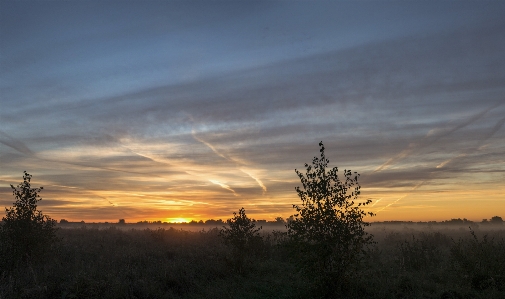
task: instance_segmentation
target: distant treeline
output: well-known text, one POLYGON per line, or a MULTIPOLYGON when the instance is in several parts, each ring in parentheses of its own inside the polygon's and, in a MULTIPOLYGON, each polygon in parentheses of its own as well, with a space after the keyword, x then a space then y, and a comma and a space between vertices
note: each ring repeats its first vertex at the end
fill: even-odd
MULTIPOLYGON (((371 222, 374 224, 414 224, 431 225, 435 224, 439 225, 456 224, 495 224, 502 225, 505 221, 499 216, 494 216, 489 219, 484 219, 479 222, 472 221, 465 218, 460 218, 442 221, 441 222, 433 221, 381 221, 371 222)), ((149 221, 146 220, 128 224, 172 224, 195 225, 226 225, 226 222, 221 219, 216 220, 212 219, 196 221, 195 220, 188 222, 175 222, 149 221)), ((285 219, 281 217, 276 217, 274 221, 260 220, 254 220, 255 223, 259 225, 285 225, 292 220, 292 217, 285 219)), ((118 222, 99 222, 96 224, 127 224, 125 220, 120 218, 118 222)), ((85 221, 72 222, 62 219, 58 222, 61 224, 76 224, 80 223, 85 224, 85 221)))
POLYGON ((420 221, 416 222, 412 221, 392 221, 372 222, 375 224, 421 224, 425 225, 438 224, 445 225, 450 224, 448 225, 457 224, 485 224, 483 225, 490 224, 495 224, 502 225, 504 222, 501 216, 494 216, 489 219, 483 219, 482 221, 478 222, 472 221, 465 218, 461 219, 461 218, 454 219, 442 221, 441 222, 433 221, 424 221, 426 222, 420 221))

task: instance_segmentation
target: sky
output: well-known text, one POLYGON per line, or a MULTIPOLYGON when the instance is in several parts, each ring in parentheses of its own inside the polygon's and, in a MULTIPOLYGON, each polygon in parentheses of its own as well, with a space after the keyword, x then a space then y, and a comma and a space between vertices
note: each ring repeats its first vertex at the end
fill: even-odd
POLYGON ((425 221, 464 218, 477 221, 497 215, 505 218, 505 17, 505 1, 76 1, 0 1, 0 206, 11 207, 14 199, 10 185, 20 184, 24 170, 33 175, 32 187, 44 186, 38 208, 53 218, 74 221, 181 221, 231 218, 242 206, 251 218, 271 220, 279 216, 286 218, 295 213, 292 205, 300 203, 294 187, 302 185, 295 172, 319 154, 318 142, 323 141, 331 167, 338 166, 341 177, 345 168, 360 173, 361 200, 373 200, 366 210, 377 214, 368 221, 406 220, 425 221))

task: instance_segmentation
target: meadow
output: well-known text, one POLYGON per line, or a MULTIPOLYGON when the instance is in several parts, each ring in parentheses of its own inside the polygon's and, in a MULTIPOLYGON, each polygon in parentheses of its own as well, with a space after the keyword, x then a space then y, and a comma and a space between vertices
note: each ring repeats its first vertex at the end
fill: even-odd
POLYGON ((322 297, 339 298, 505 298, 505 226, 482 225, 471 229, 467 226, 440 225, 374 224, 366 229, 374 235, 375 244, 368 248, 366 257, 361 262, 358 269, 345 276, 340 289, 330 295, 319 292, 316 283, 301 273, 291 253, 294 249, 283 246, 282 226, 264 228, 261 232, 262 239, 240 262, 223 240, 217 227, 200 227, 196 230, 180 229, 188 226, 177 226, 141 227, 127 224, 104 226, 83 225, 65 226, 57 230, 58 239, 49 254, 41 260, 28 263, 11 271, 0 270, 0 298, 318 298, 322 297))

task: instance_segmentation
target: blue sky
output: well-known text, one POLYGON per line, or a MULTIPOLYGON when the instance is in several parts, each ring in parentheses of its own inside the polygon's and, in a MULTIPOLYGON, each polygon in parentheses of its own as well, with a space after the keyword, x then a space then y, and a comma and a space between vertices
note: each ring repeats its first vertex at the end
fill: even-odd
POLYGON ((24 169, 34 175, 34 184, 44 186, 42 210, 58 219, 108 221, 123 218, 135 220, 227 218, 242 206, 254 217, 270 219, 292 215, 291 204, 298 201, 294 187, 300 184, 294 171, 318 153, 318 142, 323 140, 331 165, 361 173, 362 199, 372 198, 377 220, 440 220, 458 217, 480 220, 505 209, 504 171, 505 123, 505 4, 500 1, 298 1, 65 1, 0 1, 0 203, 8 207, 13 201, 9 185, 19 183, 24 169))

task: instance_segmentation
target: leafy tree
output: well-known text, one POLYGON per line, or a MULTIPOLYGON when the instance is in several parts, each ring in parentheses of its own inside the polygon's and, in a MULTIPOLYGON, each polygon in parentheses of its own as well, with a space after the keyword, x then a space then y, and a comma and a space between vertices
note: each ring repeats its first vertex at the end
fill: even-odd
POLYGON ((253 251, 262 240, 259 232, 263 227, 256 228, 255 220, 247 217, 244 208, 240 208, 238 215, 236 212, 233 213, 234 217, 227 220, 228 227, 224 226, 220 231, 220 236, 223 237, 225 244, 231 247, 233 256, 235 260, 237 271, 242 272, 242 268, 246 257, 253 251))
POLYGON ((292 246, 295 250, 297 260, 303 271, 318 280, 334 283, 340 281, 353 272, 365 252, 366 246, 373 243, 373 236, 366 233, 364 228, 370 224, 362 219, 367 215, 374 216, 372 212, 367 213, 361 209, 372 201, 356 202, 360 193, 360 186, 358 182, 359 174, 345 169, 343 179, 339 179, 337 166, 327 171, 329 161, 324 154, 324 145, 320 141, 320 158, 314 157, 311 165, 305 164, 306 170, 305 174, 295 169, 303 187, 295 187, 302 203, 292 206, 297 212, 287 224, 289 238, 292 246))
POLYGON ((38 256, 42 256, 51 246, 56 239, 55 234, 56 229, 55 227, 56 221, 45 215, 37 209, 37 202, 41 200, 39 193, 42 191, 43 187, 37 188, 32 188, 30 183, 32 176, 24 170, 23 182, 16 187, 11 185, 16 200, 13 204, 13 208, 6 208, 6 216, 2 218, 3 223, 0 227, 1 247, 2 254, 5 259, 4 261, 9 261, 11 266, 22 260, 32 260, 38 256))
POLYGON ((245 212, 245 208, 240 208, 238 215, 235 211, 233 214, 234 218, 226 220, 229 227, 224 226, 221 230, 221 235, 224 239, 226 243, 230 245, 234 248, 239 251, 247 251, 250 246, 256 239, 260 237, 259 232, 263 227, 256 228, 255 221, 256 220, 248 218, 245 212))

